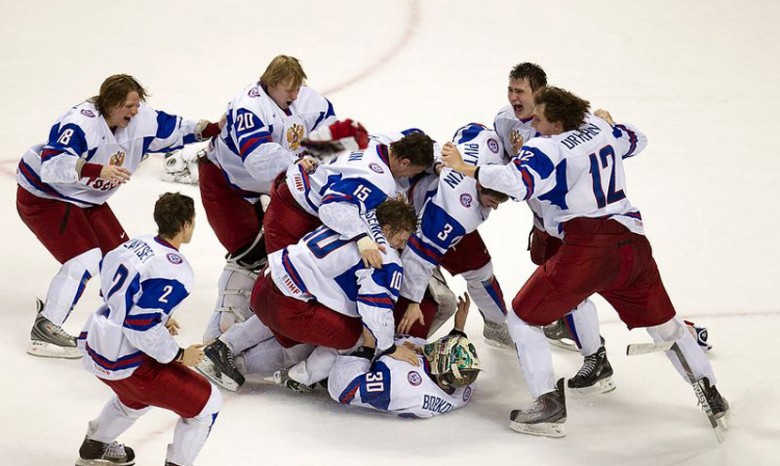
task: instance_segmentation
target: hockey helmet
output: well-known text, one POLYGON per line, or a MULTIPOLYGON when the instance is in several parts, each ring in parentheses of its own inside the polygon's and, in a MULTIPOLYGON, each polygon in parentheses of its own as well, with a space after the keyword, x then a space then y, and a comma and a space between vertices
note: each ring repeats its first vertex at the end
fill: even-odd
POLYGON ((430 364, 430 370, 440 384, 447 386, 468 386, 476 380, 478 373, 482 370, 475 347, 464 336, 449 335, 423 346, 423 353, 430 364))

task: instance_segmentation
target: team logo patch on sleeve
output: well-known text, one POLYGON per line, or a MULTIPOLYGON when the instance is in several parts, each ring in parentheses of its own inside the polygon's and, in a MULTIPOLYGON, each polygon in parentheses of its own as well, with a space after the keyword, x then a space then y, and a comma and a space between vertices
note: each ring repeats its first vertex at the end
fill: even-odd
POLYGON ((169 261, 170 262, 176 265, 181 264, 183 261, 182 257, 176 254, 172 253, 168 253, 166 256, 169 261))
POLYGON ((460 195, 460 201, 463 206, 467 208, 471 207, 472 203, 473 203, 473 199, 471 195, 467 193, 465 193, 460 195))
POLYGON ((370 163, 369 166, 369 168, 377 173, 384 173, 384 171, 382 168, 382 167, 375 163, 370 163))
POLYGON ((259 97, 262 95, 260 91, 257 87, 254 87, 250 89, 248 93, 248 96, 254 98, 259 97))
POLYGON ((472 394, 472 391, 471 386, 467 386, 464 390, 463 395, 463 401, 465 402, 469 400, 472 394))
POLYGON ((80 113, 85 116, 92 118, 96 117, 95 113, 88 109, 82 109, 80 113))
POLYGON ((419 386, 422 382, 422 378, 420 374, 418 372, 414 371, 409 371, 407 377, 408 382, 412 385, 415 386, 419 386))
POLYGON ((498 154, 499 150, 499 146, 497 141, 493 138, 489 138, 487 141, 487 145, 490 150, 495 154, 498 154))

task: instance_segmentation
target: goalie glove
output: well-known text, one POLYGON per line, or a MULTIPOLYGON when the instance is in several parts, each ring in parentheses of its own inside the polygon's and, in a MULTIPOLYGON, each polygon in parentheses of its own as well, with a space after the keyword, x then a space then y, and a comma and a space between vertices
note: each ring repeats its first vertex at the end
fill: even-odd
POLYGON ((313 155, 319 157, 346 150, 352 151, 365 149, 368 145, 368 133, 363 125, 350 119, 338 121, 328 126, 321 127, 310 133, 301 143, 313 155))

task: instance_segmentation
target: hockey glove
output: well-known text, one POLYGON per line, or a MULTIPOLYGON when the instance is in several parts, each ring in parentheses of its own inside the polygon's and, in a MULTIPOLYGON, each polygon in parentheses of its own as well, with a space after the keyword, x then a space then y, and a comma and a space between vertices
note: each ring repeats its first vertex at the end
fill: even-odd
POLYGON ((302 145, 313 155, 320 157, 330 155, 344 150, 348 150, 352 151, 366 148, 368 144, 368 133, 363 125, 350 119, 346 119, 317 129, 309 134, 307 138, 302 141, 302 145))

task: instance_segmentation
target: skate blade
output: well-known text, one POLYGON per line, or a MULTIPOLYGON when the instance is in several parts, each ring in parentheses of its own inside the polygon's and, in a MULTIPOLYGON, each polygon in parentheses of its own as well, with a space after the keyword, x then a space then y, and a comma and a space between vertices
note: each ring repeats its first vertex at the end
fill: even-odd
POLYGON ((194 367, 196 370, 210 380, 219 386, 229 391, 236 392, 239 386, 237 382, 218 371, 214 365, 206 357, 194 367))
POLYGON ((135 459, 129 462, 117 463, 110 460, 96 459, 92 460, 80 459, 75 463, 75 466, 129 466, 135 466, 136 464, 135 459))
POLYGON ((566 350, 574 352, 580 352, 579 348, 570 340, 547 339, 548 343, 556 347, 566 350))
POLYGON ((486 337, 484 340, 485 343, 490 346, 498 349, 511 350, 515 351, 515 348, 514 344, 508 345, 497 340, 490 339, 486 337))
POLYGON ((32 356, 50 358, 77 359, 81 358, 84 354, 76 347, 64 347, 41 341, 32 341, 26 352, 32 356))
POLYGON ((605 394, 615 390, 616 386, 611 377, 607 377, 588 387, 575 388, 569 387, 569 390, 579 395, 585 396, 590 395, 601 394, 605 394))
POLYGON ((566 430, 565 432, 564 422, 530 424, 520 423, 514 421, 510 421, 509 428, 517 432, 535 436, 555 438, 562 438, 566 436, 566 430))

